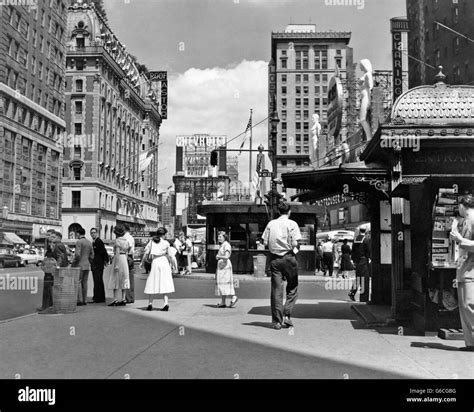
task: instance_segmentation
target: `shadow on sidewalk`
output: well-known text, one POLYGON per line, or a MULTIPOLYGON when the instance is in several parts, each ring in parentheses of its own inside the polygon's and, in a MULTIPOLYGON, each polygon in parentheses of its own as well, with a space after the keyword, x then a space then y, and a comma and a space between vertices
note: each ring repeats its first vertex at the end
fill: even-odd
POLYGON ((242 325, 249 326, 253 326, 260 327, 264 328, 273 329, 273 326, 272 322, 260 322, 256 321, 254 322, 242 323, 242 325))
MULTIPOLYGON (((359 319, 356 313, 352 312, 350 302, 319 302, 312 304, 296 304, 292 313, 292 318, 309 319, 322 319, 345 320, 349 320, 358 321, 359 319)), ((260 315, 271 316, 271 310, 270 306, 258 306, 253 308, 247 313, 254 315, 260 315)))

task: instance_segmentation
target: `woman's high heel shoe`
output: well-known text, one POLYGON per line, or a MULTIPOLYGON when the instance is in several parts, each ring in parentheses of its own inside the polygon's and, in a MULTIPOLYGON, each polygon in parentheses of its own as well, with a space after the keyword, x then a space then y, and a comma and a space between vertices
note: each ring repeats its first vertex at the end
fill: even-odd
POLYGON ((115 300, 111 303, 107 305, 112 307, 113 306, 117 306, 118 305, 118 301, 116 300, 115 300))
POLYGON ((117 306, 126 306, 127 303, 126 300, 123 300, 119 302, 118 301, 117 306))
POLYGON ((168 304, 166 305, 162 308, 159 310, 164 311, 169 311, 169 305, 168 304))

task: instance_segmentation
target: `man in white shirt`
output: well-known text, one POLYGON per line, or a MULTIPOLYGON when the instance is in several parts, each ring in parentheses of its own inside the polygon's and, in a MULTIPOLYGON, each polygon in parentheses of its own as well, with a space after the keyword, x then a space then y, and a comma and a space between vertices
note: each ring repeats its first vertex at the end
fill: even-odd
POLYGON ((283 323, 286 327, 293 327, 293 323, 291 319, 291 314, 297 298, 298 282, 298 270, 296 256, 299 246, 302 237, 297 223, 289 218, 291 213, 290 206, 287 202, 281 202, 278 206, 280 217, 269 222, 263 234, 264 245, 268 247, 270 252, 269 259, 270 259, 269 266, 271 274, 271 300, 272 322, 275 329, 281 329, 283 323), (283 281, 287 281, 285 305, 283 307, 283 281))
POLYGON ((126 299, 127 303, 134 303, 134 258, 133 260, 135 245, 135 241, 133 237, 130 233, 130 228, 128 224, 124 224, 125 233, 124 237, 128 242, 130 246, 127 257, 128 264, 129 268, 130 288, 126 292, 126 299))
POLYGON ((328 236, 326 241, 322 245, 323 258, 324 270, 324 276, 326 276, 326 271, 328 271, 330 276, 334 275, 333 274, 335 254, 335 244, 332 239, 328 236))

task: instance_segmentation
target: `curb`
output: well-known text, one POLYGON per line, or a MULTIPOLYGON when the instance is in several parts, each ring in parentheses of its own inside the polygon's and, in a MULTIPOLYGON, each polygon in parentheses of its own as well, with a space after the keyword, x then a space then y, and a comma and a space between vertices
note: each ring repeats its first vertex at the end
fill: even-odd
POLYGON ((371 327, 393 326, 393 322, 390 318, 386 319, 382 319, 375 317, 368 307, 362 303, 358 305, 351 305, 351 309, 365 322, 366 326, 371 327))
POLYGON ((3 320, 0 320, 0 325, 4 323, 10 322, 18 320, 29 317, 38 315, 38 313, 36 311, 35 313, 31 313, 29 314, 16 317, 3 320))

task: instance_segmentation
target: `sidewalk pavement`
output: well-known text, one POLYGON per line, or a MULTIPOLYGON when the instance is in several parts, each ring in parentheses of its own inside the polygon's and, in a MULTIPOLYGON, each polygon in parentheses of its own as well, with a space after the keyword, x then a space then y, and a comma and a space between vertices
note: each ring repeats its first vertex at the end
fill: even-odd
MULTIPOLYGON (((299 271, 298 281, 303 282, 321 282, 331 278, 327 276, 323 276, 321 271, 316 275, 311 271, 299 271)), ((215 278, 215 274, 198 271, 194 271, 191 275, 186 275, 174 274, 173 277, 176 278, 203 279, 209 280, 215 278)), ((237 274, 233 273, 234 279, 238 279, 240 281, 270 281, 270 277, 265 276, 263 277, 258 277, 251 274, 237 274)))
MULTIPOLYGON (((0 324, 0 350, 2 357, 0 364, 0 378, 45 379, 160 378, 260 378, 278 379, 303 378, 327 379, 394 378, 462 378, 473 379, 472 354, 456 350, 464 344, 458 341, 445 342, 436 337, 400 336, 395 328, 367 328, 350 307, 360 304, 335 300, 307 299, 298 301, 293 315, 294 329, 272 330, 268 299, 240 299, 235 308, 216 309, 214 299, 170 299, 170 312, 145 311, 146 301, 140 300, 129 306, 112 308, 99 304, 80 307, 76 313, 64 315, 33 315, 0 324)), ((156 308, 162 303, 155 300, 156 308)))

